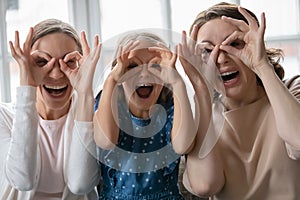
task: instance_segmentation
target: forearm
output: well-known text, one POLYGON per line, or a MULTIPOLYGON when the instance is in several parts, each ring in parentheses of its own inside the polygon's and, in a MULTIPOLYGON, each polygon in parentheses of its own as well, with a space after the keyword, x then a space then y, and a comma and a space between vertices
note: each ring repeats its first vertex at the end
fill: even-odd
POLYGON ((92 122, 93 120, 94 110, 93 105, 94 107, 94 100, 93 93, 91 90, 90 92, 82 93, 77 93, 78 97, 77 95, 76 113, 75 120, 79 121, 92 122))
POLYGON ((67 165, 67 171, 66 169, 68 183, 67 183, 70 190, 75 194, 82 194, 87 193, 94 189, 94 188, 98 183, 100 179, 100 171, 98 167, 96 151, 96 147, 95 143, 93 139, 93 122, 83 122, 75 121, 74 125, 73 134, 72 140, 70 146, 70 156, 67 165), (76 174, 76 176, 73 175, 76 174))
POLYGON ((198 196, 204 197, 208 197, 213 195, 219 192, 223 187, 225 183, 225 178, 223 173, 223 169, 219 153, 217 148, 215 146, 212 150, 208 155, 203 158, 199 158, 200 145, 196 142, 195 147, 191 153, 187 157, 187 162, 183 180, 184 184, 188 187, 190 191, 198 196))
POLYGON ((15 118, 14 119, 12 128, 11 139, 6 161, 5 170, 6 176, 11 185, 21 190, 31 190, 36 183, 37 179, 37 166, 38 144, 38 115, 35 104, 36 100, 36 88, 32 87, 26 87, 25 86, 17 88, 17 98, 15 118))
POLYGON ((299 140, 300 132, 299 134, 300 126, 300 102, 295 98, 278 77, 272 69, 270 69, 271 65, 270 67, 266 67, 262 68, 259 72, 259 76, 262 81, 273 110, 275 118, 276 124, 280 137, 286 142, 298 149, 300 149, 300 144, 299 140))
POLYGON ((186 87, 183 81, 180 80, 174 84, 173 83, 174 106, 174 114, 172 132, 172 141, 173 147, 176 153, 181 154, 183 154, 188 153, 193 146, 196 135, 196 127, 189 99, 187 94, 186 87))
POLYGON ((104 149, 110 149, 114 147, 118 140, 119 130, 118 126, 116 121, 118 116, 117 105, 118 94, 117 89, 117 83, 110 77, 108 77, 105 82, 104 85, 99 103, 98 109, 95 114, 94 121, 94 134, 95 140, 97 145, 104 149))

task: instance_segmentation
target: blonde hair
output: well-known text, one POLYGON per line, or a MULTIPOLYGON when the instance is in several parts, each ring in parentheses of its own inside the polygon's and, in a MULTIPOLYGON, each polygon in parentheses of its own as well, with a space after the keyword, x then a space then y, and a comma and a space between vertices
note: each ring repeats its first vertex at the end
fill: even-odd
POLYGON ((63 33, 73 38, 76 43, 78 47, 78 50, 81 54, 82 52, 82 47, 79 36, 78 35, 75 29, 69 24, 57 19, 47 19, 45 20, 40 22, 33 27, 34 30, 32 39, 31 46, 39 39, 49 34, 56 33, 63 33))
MULTIPOLYGON (((149 43, 151 43, 149 44, 155 46, 159 43, 163 44, 166 46, 168 46, 162 38, 155 34, 150 32, 146 32, 142 31, 143 32, 133 31, 135 32, 130 32, 125 34, 118 42, 117 47, 122 45, 123 46, 124 46, 129 43, 127 42, 134 41, 145 41, 149 43)), ((169 105, 171 100, 173 100, 173 96, 172 89, 170 85, 164 85, 164 86, 160 95, 157 102, 165 107, 168 107, 169 105)), ((117 54, 118 48, 116 48, 115 54, 114 55, 114 59, 112 63, 112 68, 114 68, 116 66, 117 62, 117 54)))

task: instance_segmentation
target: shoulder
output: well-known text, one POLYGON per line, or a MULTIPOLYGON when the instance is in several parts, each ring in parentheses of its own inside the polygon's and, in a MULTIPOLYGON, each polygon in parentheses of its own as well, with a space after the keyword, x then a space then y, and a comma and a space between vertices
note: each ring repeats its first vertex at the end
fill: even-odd
POLYGON ((286 86, 297 99, 300 100, 300 75, 295 75, 297 76, 294 76, 284 81, 284 83, 286 86))
POLYGON ((285 80, 284 81, 285 85, 289 88, 294 85, 300 85, 300 75, 295 75, 297 76, 294 76, 285 80))

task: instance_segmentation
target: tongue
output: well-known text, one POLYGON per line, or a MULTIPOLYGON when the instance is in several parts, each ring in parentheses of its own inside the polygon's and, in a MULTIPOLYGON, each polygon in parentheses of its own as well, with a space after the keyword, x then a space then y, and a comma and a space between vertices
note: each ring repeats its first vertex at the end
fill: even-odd
POLYGON ((51 89, 47 88, 46 91, 47 89, 48 93, 55 96, 56 94, 56 96, 61 94, 66 88, 60 89, 51 89))
POLYGON ((139 97, 144 98, 148 98, 150 95, 152 91, 152 87, 139 87, 136 91, 139 96, 139 97))

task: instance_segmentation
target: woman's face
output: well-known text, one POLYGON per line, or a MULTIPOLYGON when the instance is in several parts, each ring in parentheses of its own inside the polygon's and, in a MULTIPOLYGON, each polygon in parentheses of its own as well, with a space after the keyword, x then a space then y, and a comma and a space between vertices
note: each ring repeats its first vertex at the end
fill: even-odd
MULTIPOLYGON (((246 66, 239 58, 229 54, 223 51, 219 51, 217 59, 216 64, 218 68, 222 79, 226 94, 227 98, 238 101, 245 101, 252 93, 257 88, 256 77, 255 73, 246 66)), ((197 39, 197 43, 203 43, 207 44, 207 48, 205 48, 204 54, 209 54, 209 53, 215 45, 219 45, 229 36, 235 31, 238 30, 235 26, 223 21, 219 17, 208 22, 201 26, 198 32, 197 39)), ((237 48, 244 48, 244 42, 237 40, 230 44, 237 48)))
MULTIPOLYGON (((37 101, 37 105, 38 111, 42 117, 48 118, 46 116, 51 113, 55 115, 57 113, 64 114, 68 112, 69 107, 72 93, 73 89, 68 78, 66 76, 60 69, 59 59, 62 59, 70 52, 78 50, 76 43, 73 38, 63 33, 53 33, 42 37, 38 39, 33 45, 31 53, 33 57, 36 64, 42 67, 49 61, 53 58, 55 58, 55 62, 43 80, 41 85, 38 88, 37 101)), ((67 63, 69 66, 75 63, 67 63)), ((74 61, 68 61, 71 62, 76 62, 74 61)))
POLYGON ((150 52, 145 44, 142 43, 129 53, 129 65, 126 72, 125 76, 128 77, 125 82, 122 83, 127 103, 128 101, 130 111, 137 117, 144 118, 148 118, 149 110, 152 105, 156 104, 161 92, 163 87, 163 83, 158 77, 153 74, 154 72, 160 73, 160 65, 156 62, 152 63, 153 58, 157 57, 159 55, 154 52, 150 52))

